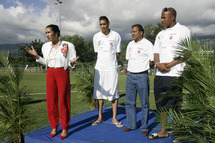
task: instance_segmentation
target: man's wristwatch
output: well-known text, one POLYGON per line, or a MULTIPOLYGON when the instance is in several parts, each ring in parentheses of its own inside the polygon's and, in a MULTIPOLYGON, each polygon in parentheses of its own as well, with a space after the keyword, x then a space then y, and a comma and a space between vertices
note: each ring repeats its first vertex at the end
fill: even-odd
POLYGON ((155 69, 157 65, 158 64, 160 63, 155 63, 154 65, 155 69))

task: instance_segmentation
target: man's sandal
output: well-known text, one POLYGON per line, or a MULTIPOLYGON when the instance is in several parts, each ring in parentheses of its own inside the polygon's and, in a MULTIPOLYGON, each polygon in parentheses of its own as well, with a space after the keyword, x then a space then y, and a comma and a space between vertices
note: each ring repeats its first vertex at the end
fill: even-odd
POLYGON ((150 140, 160 139, 164 138, 168 138, 169 137, 169 133, 168 135, 163 137, 159 137, 157 133, 154 133, 148 136, 149 141, 150 140), (151 137, 151 138, 150 139, 150 137, 151 137))
POLYGON ((103 122, 103 120, 101 121, 97 120, 95 121, 90 125, 94 126, 99 124, 103 122))
POLYGON ((123 127, 123 124, 120 122, 115 122, 117 123, 111 122, 117 126, 115 127, 121 128, 119 127, 123 127))

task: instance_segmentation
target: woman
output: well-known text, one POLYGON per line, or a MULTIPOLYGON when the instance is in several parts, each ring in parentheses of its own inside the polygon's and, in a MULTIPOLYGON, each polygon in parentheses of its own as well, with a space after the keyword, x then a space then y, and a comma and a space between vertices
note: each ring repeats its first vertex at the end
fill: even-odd
POLYGON ((50 135, 52 138, 56 135, 59 122, 58 103, 58 95, 59 97, 60 117, 61 121, 62 131, 60 138, 62 139, 66 138, 68 134, 68 130, 70 119, 70 81, 69 70, 68 66, 73 66, 78 58, 78 56, 76 59, 76 53, 75 48, 73 44, 69 42, 59 40, 60 35, 60 31, 58 26, 56 25, 48 25, 45 30, 45 31, 47 38, 50 42, 46 42, 42 47, 42 51, 43 57, 40 57, 35 50, 33 46, 30 47, 32 48, 27 47, 25 48, 27 52, 35 57, 37 62, 44 64, 48 68, 47 73, 46 81, 47 83, 47 102, 48 116, 50 124, 52 128, 50 135))

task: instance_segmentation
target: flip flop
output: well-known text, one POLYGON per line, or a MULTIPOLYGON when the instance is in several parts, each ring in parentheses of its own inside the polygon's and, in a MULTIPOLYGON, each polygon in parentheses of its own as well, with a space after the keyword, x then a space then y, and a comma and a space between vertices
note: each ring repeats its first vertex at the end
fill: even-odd
POLYGON ((101 121, 97 120, 95 121, 90 125, 94 126, 99 124, 103 122, 103 120, 101 121))
POLYGON ((168 138, 169 137, 169 133, 168 136, 160 137, 159 137, 157 133, 154 133, 148 136, 148 138, 150 140, 160 139, 164 138, 168 138), (153 138, 149 138, 151 136, 153 138))
POLYGON ((119 127, 123 127, 123 124, 120 122, 117 123, 116 121, 116 123, 112 122, 112 123, 116 125, 116 127, 121 128, 119 127))

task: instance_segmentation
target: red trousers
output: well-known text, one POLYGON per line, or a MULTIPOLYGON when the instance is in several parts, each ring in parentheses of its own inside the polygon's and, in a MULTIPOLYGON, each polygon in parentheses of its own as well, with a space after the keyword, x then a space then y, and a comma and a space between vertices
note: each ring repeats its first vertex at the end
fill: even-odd
POLYGON ((64 68, 59 68, 51 69, 53 68, 48 68, 46 79, 47 83, 47 102, 48 116, 50 124, 52 128, 57 128, 59 123, 59 118, 58 99, 59 99, 60 116, 62 129, 65 130, 67 130, 69 126, 70 118, 70 80, 69 71, 68 67, 67 70, 64 70, 64 68))

